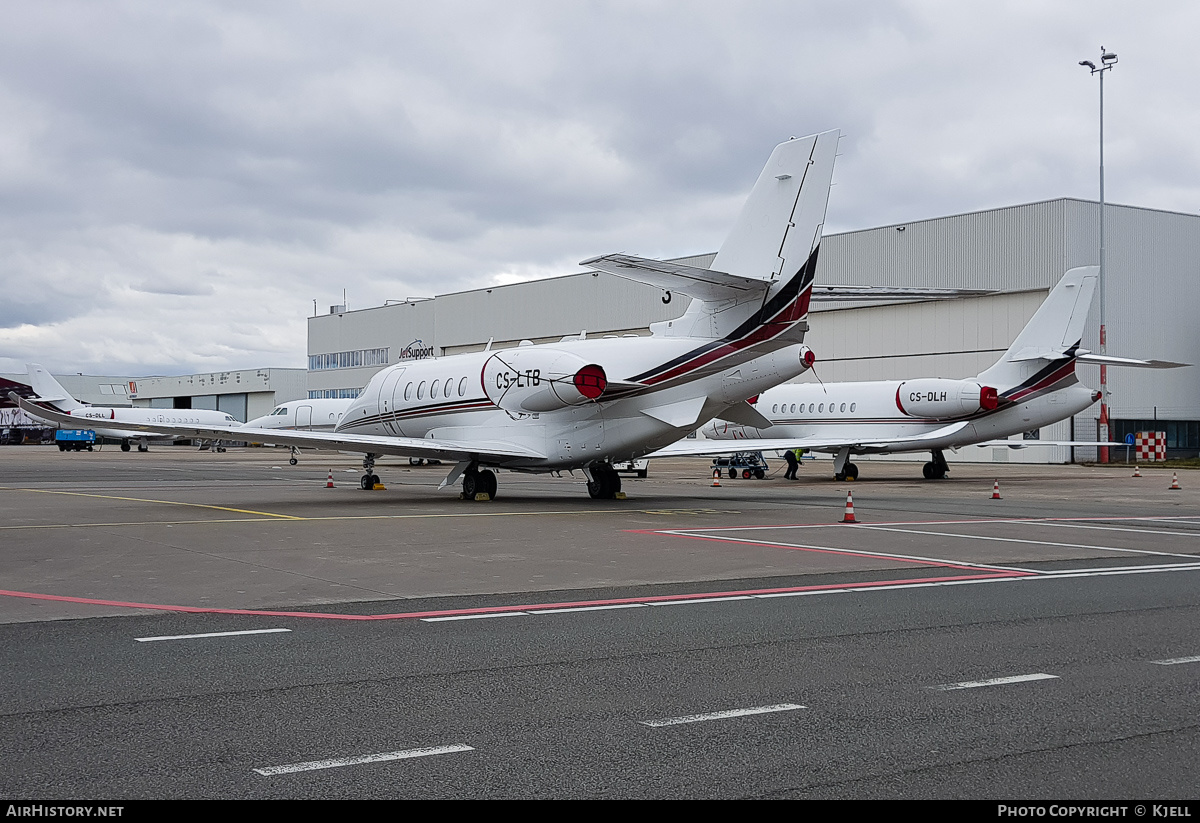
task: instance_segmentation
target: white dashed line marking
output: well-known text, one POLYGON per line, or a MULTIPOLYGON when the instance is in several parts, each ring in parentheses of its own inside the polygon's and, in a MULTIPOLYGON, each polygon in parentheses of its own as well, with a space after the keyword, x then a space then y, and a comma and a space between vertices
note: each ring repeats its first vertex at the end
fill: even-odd
POLYGON ((773 705, 747 708, 662 719, 637 721, 643 725, 650 727, 660 727, 734 718, 739 717, 805 709, 805 706, 796 704, 779 704, 773 705))
POLYGON ((291 632, 293 630, 286 628, 274 628, 268 629, 235 631, 166 636, 135 638, 136 642, 148 642, 219 637, 291 632))
POLYGON ((422 757, 442 754, 472 751, 473 747, 460 744, 446 746, 421 748, 352 757, 314 761, 256 769, 252 771, 264 776, 271 776, 326 769, 422 757))
POLYGON ((946 684, 928 687, 930 690, 945 691, 967 689, 1034 681, 1053 679, 1059 679, 1059 676, 1042 673, 996 678, 978 681, 972 681, 946 684))
POLYGON ((530 612, 520 611, 512 611, 510 612, 500 612, 476 614, 464 615, 455 615, 439 617, 420 618, 424 622, 436 622, 457 621, 503 617, 520 616, 528 616, 530 612))
POLYGON ((1175 665, 1200 662, 1200 656, 1188 657, 1150 661, 1152 663, 1158 665, 1175 665))

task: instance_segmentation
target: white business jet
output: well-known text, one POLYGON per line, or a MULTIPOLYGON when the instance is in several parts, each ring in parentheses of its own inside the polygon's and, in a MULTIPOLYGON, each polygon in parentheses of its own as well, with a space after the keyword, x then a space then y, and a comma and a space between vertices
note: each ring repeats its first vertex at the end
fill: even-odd
POLYGON ((332 432, 290 431, 177 424, 161 428, 181 436, 235 439, 365 453, 362 487, 370 488, 379 481, 372 471, 378 454, 455 461, 441 488, 461 481, 464 500, 495 498, 496 468, 533 472, 581 469, 593 499, 620 496, 620 479, 612 464, 639 458, 676 441, 718 415, 750 424, 766 422, 744 399, 801 374, 812 360, 802 344, 839 135, 833 131, 781 143, 775 148, 710 270, 614 253, 581 264, 692 297, 683 316, 651 325, 651 337, 589 339, 582 332, 553 343, 471 353, 393 365, 375 375, 332 432))
MULTIPOLYGON (((1078 349, 1097 282, 1098 266, 1068 270, 1002 357, 992 366, 971 379, 922 378, 910 380, 781 385, 762 393, 755 406, 770 422, 770 428, 717 420, 702 429, 707 438, 739 441, 739 451, 800 448, 835 454, 835 479, 856 480, 860 469, 848 459, 851 455, 930 451, 932 459, 922 467, 925 479, 943 479, 949 469, 942 450, 987 443, 1054 423, 1079 413, 1099 399, 1100 393, 1079 383, 1074 370, 1077 362, 1170 369, 1184 364, 1097 356, 1078 349)), ((1010 443, 1004 445, 1037 446, 1097 446, 1095 441, 1025 441, 1010 443)))
MULTIPOLYGON (((315 431, 332 431, 342 419, 352 402, 350 398, 311 398, 292 401, 276 406, 269 414, 247 421, 242 428, 253 429, 315 431)), ((299 448, 292 445, 289 461, 291 465, 297 465, 299 448)))
MULTIPOLYGON (((166 426, 173 424, 236 427, 240 425, 235 418, 224 412, 200 409, 165 409, 93 406, 79 402, 43 367, 37 364, 26 364, 31 386, 38 396, 35 404, 29 403, 23 407, 27 413, 42 420, 71 428, 93 430, 97 436, 121 440, 121 451, 130 451, 132 438, 139 440, 138 452, 148 451, 148 438, 193 439, 201 436, 180 434, 168 430, 166 426), (131 430, 117 424, 134 424, 145 427, 137 429, 138 437, 131 437, 131 430)), ((232 438, 203 437, 215 440, 232 438)))

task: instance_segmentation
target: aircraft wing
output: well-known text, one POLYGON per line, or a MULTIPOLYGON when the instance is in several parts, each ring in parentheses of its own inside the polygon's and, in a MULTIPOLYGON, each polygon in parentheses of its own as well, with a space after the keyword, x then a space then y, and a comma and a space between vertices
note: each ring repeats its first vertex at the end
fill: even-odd
POLYGON ((579 265, 686 295, 705 301, 715 301, 742 298, 753 292, 763 292, 770 286, 770 282, 682 264, 621 254, 610 254, 583 261, 579 265))
POLYGON ((1123 442, 1107 441, 1065 441, 1043 440, 1014 440, 998 439, 971 444, 981 446, 1004 446, 1014 449, 1042 446, 1071 447, 1101 447, 1106 446, 1110 447, 1127 446, 1133 447, 1123 442))
MULTIPOLYGON (((545 455, 523 446, 501 441, 474 441, 470 442, 325 432, 265 429, 230 426, 197 427, 178 424, 153 423, 149 424, 105 420, 97 422, 106 430, 120 430, 138 434, 214 440, 259 442, 269 444, 376 454, 383 454, 449 460, 500 458, 544 458, 545 455)), ((29 414, 72 428, 80 428, 82 419, 41 407, 10 392, 9 397, 29 414)))
POLYGON ((849 441, 844 438, 811 437, 738 439, 734 440, 682 440, 646 456, 648 458, 699 455, 707 456, 747 452, 786 450, 798 448, 813 449, 836 448, 847 446, 865 448, 885 448, 903 446, 919 446, 925 442, 936 440, 956 434, 970 424, 964 421, 948 425, 925 434, 891 439, 884 441, 873 440, 849 441))

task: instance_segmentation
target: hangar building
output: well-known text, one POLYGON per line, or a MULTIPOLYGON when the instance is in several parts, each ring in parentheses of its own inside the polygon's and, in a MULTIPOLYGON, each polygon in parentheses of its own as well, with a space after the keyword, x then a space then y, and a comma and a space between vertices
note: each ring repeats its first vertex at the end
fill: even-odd
MULTIPOLYGON (((1098 263, 1098 202, 1065 198, 829 235, 823 240, 816 281, 820 284, 995 290, 993 294, 944 301, 908 300, 881 305, 814 303, 806 341, 818 355, 817 374, 825 381, 974 376, 998 359, 1066 269, 1098 263)), ((584 272, 543 280, 461 292, 352 311, 339 306, 308 321, 308 397, 353 397, 382 367, 406 360, 480 350, 491 340, 494 349, 515 346, 522 339, 548 343, 585 329, 589 335, 647 335, 649 323, 680 316, 689 298, 664 294, 660 289, 600 273, 584 272)), ((1106 317, 1109 355, 1200 363, 1200 320, 1187 295, 1200 284, 1200 215, 1106 204, 1106 317)), ((1113 441, 1140 430, 1166 431, 1170 457, 1200 454, 1200 384, 1195 367, 1171 370, 1109 368, 1110 412, 1113 441)), ((1095 448, 970 448, 955 459, 1045 462, 1095 459, 1095 448)), ((1027 435, 1047 440, 1096 440, 1099 414, 1098 403, 1076 417, 1027 435)), ((1098 352, 1098 296, 1082 347, 1098 352)), ((1098 388, 1099 367, 1079 366, 1080 380, 1098 388)), ((698 266, 709 266, 714 253, 677 259, 698 266)))

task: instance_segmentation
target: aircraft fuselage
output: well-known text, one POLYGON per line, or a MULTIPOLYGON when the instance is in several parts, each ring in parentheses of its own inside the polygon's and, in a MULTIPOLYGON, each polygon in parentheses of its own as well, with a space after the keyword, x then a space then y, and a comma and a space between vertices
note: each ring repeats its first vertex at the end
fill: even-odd
POLYGON ((790 345, 764 353, 723 351, 708 339, 643 337, 635 341, 617 338, 574 340, 400 363, 378 372, 347 411, 336 431, 358 434, 479 441, 482 432, 487 439, 519 445, 541 454, 543 458, 520 457, 488 462, 509 469, 541 471, 575 468, 639 458, 685 436, 725 408, 805 371, 800 345, 790 345), (609 390, 597 399, 580 396, 571 384, 573 375, 597 365, 601 368, 609 390))

